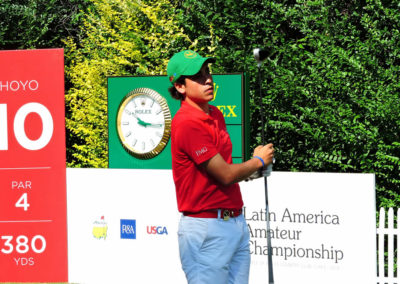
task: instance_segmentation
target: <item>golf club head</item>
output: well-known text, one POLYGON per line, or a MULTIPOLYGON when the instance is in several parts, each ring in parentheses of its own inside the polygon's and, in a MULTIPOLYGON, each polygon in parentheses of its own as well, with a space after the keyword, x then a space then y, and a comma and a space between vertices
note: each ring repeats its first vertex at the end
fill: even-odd
POLYGON ((253 51, 253 53, 254 57, 258 64, 260 64, 265 60, 268 58, 274 53, 272 49, 268 48, 255 48, 253 51))

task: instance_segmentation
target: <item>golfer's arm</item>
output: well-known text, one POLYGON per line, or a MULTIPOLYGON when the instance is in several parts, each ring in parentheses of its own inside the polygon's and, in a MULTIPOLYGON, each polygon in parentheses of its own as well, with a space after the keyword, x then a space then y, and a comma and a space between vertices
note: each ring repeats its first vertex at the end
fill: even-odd
POLYGON ((229 185, 234 183, 239 182, 247 178, 257 170, 262 167, 262 161, 253 158, 245 162, 238 164, 228 164, 219 153, 213 157, 201 165, 206 169, 207 173, 214 177, 217 181, 224 185, 229 185))

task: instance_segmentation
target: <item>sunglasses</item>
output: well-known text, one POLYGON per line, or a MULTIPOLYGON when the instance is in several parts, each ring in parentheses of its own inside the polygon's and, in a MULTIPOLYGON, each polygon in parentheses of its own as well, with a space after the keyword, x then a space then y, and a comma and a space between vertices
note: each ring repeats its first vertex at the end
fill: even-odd
POLYGON ((211 75, 209 67, 207 67, 205 68, 203 70, 203 68, 197 73, 193 75, 189 76, 184 76, 187 78, 193 81, 197 81, 208 78, 211 75))

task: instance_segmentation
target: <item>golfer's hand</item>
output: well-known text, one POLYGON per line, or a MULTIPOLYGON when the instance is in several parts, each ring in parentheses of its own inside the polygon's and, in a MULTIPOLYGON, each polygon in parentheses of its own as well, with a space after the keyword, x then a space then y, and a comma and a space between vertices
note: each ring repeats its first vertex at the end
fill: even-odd
MULTIPOLYGON (((274 157, 274 153, 275 151, 271 142, 270 144, 264 145, 265 146, 260 145, 256 147, 253 153, 253 156, 258 156, 262 158, 264 160, 265 166, 266 167, 273 162, 274 157)), ((260 163, 261 165, 261 160, 260 163)))

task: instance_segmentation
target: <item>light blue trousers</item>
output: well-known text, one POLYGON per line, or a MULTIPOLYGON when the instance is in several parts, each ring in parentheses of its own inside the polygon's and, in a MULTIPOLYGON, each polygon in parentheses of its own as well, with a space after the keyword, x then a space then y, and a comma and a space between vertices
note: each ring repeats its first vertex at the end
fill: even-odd
POLYGON ((198 218, 182 216, 180 221, 178 233, 180 255, 182 266, 189 284, 248 284, 250 264, 249 237, 250 239, 248 228, 243 215, 234 218, 230 218, 227 222, 220 218, 198 218))

